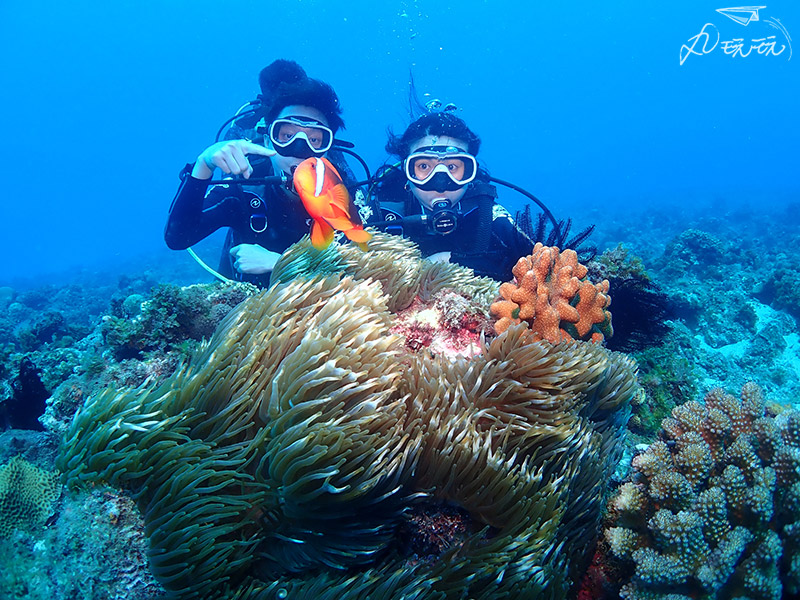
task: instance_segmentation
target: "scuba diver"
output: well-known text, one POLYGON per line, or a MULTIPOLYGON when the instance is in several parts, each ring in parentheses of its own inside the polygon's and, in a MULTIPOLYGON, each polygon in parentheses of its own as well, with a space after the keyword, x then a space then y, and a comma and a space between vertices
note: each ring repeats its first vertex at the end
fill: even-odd
POLYGON ((591 225, 568 240, 571 219, 557 221, 548 208, 532 194, 513 184, 491 176, 476 159, 482 141, 455 113, 457 106, 433 100, 424 105, 418 100, 412 77, 409 99, 412 116, 421 113, 401 135, 389 134, 386 151, 399 160, 394 164, 384 165, 370 183, 370 194, 379 202, 382 221, 373 221, 372 225, 391 233, 405 236, 416 243, 424 256, 430 259, 456 263, 470 268, 478 275, 504 281, 511 279, 513 267, 520 257, 530 254, 535 243, 575 249, 587 260, 596 254, 594 246, 580 247, 593 230, 591 225), (513 218, 505 208, 497 202, 497 189, 494 182, 517 191, 539 207, 538 223, 531 220, 531 204, 513 218))
POLYGON ((401 135, 390 134, 386 151, 401 160, 398 164, 384 167, 376 176, 372 189, 380 205, 383 221, 378 225, 388 232, 405 236, 418 244, 423 255, 431 259, 453 262, 473 269, 476 274, 504 281, 510 279, 511 270, 521 256, 532 253, 534 241, 514 223, 510 215, 497 201, 497 190, 486 171, 480 167, 476 159, 481 141, 453 111, 452 105, 436 111, 429 104, 427 112, 412 122, 401 135))
POLYGON ((261 93, 256 101, 248 103, 219 130, 232 123, 225 140, 216 142, 203 151, 194 164, 188 164, 181 173, 181 183, 171 206, 165 230, 165 242, 173 250, 187 249, 222 227, 229 227, 219 267, 219 275, 265 287, 275 263, 283 251, 310 231, 310 220, 292 184, 292 176, 299 163, 308 158, 326 156, 337 167, 351 193, 351 215, 359 215, 364 221, 377 212, 366 203, 363 192, 354 190, 355 181, 341 154, 351 145, 334 138, 336 132, 344 126, 338 97, 330 85, 307 76, 303 68, 294 61, 276 60, 261 71, 259 77, 261 93), (229 178, 217 181, 211 179, 217 168, 229 178))

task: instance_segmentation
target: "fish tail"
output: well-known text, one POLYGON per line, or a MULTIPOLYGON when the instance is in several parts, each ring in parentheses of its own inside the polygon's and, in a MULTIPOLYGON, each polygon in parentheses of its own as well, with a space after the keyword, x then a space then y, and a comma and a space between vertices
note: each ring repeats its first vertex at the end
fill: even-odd
POLYGON ((361 244, 365 244, 372 238, 372 234, 366 231, 360 226, 355 226, 349 229, 343 231, 348 239, 357 243, 361 244))
POLYGON ((318 250, 322 250, 328 247, 332 242, 334 238, 334 229, 324 221, 320 220, 315 220, 312 226, 310 237, 312 245, 318 250))

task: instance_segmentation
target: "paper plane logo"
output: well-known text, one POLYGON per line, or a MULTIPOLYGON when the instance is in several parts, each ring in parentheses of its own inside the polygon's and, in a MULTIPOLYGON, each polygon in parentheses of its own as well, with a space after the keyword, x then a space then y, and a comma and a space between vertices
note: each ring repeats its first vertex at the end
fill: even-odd
POLYGON ((744 6, 740 7, 736 7, 716 9, 718 13, 722 14, 737 23, 746 26, 752 21, 759 21, 759 10, 767 7, 765 6, 744 6))
POLYGON ((764 5, 758 6, 741 6, 716 9, 716 12, 745 27, 755 22, 749 30, 753 35, 747 40, 738 28, 728 40, 730 26, 720 27, 711 22, 705 23, 698 33, 681 46, 679 56, 681 67, 690 56, 701 56, 711 54, 718 50, 717 54, 723 54, 732 58, 765 57, 775 57, 783 55, 786 60, 790 60, 792 55, 791 37, 785 27, 777 17, 765 15, 765 18, 761 19, 760 10, 768 8, 764 5))

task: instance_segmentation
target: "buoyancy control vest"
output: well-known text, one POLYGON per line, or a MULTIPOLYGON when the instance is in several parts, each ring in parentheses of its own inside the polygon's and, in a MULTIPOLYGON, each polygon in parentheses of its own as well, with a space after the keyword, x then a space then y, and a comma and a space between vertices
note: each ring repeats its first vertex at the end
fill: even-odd
POLYGON ((448 217, 453 219, 452 230, 446 233, 439 231, 434 227, 436 212, 422 207, 417 199, 408 192, 404 198, 394 201, 381 202, 381 212, 383 227, 389 233, 405 236, 418 244, 424 256, 446 251, 464 254, 482 254, 489 250, 492 231, 493 212, 497 197, 497 190, 493 185, 483 182, 471 183, 467 191, 457 205, 448 209, 448 217))

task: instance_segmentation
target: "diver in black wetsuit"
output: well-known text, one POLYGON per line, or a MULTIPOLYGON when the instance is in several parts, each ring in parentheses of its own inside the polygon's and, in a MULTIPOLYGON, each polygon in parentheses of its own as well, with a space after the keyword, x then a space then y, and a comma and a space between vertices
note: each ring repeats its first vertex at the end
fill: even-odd
MULTIPOLYGON (((204 150, 193 165, 187 165, 181 175, 182 182, 170 209, 165 231, 165 240, 170 249, 185 250, 223 226, 229 229, 219 267, 220 274, 266 287, 273 267, 282 252, 309 232, 309 218, 291 185, 291 175, 298 164, 307 158, 323 156, 332 148, 335 132, 343 126, 338 98, 329 84, 308 77, 302 67, 293 61, 277 60, 261 71, 258 82, 262 91, 261 108, 232 128, 242 139, 233 139, 216 143, 204 150), (229 175, 242 176, 225 185, 207 185, 216 168, 229 175), (284 175, 285 183, 247 185, 247 180, 272 176, 284 175), (264 144, 254 143, 258 132, 264 134, 264 144)), ((351 213, 366 220, 372 212, 364 203, 351 208, 351 213)), ((335 152, 328 156, 340 170, 347 185, 349 169, 334 157, 335 152)), ((351 190, 351 196, 359 200, 362 195, 351 190)))
POLYGON ((382 211, 383 227, 389 232, 405 236, 418 244, 424 256, 431 259, 453 262, 473 269, 477 275, 490 277, 499 281, 506 281, 512 278, 511 270, 520 257, 531 253, 534 242, 516 226, 510 215, 497 201, 497 190, 489 181, 488 173, 479 166, 475 157, 480 147, 480 139, 470 130, 462 119, 447 111, 429 111, 413 122, 401 136, 391 135, 385 150, 403 162, 386 168, 378 174, 372 189, 382 211))

